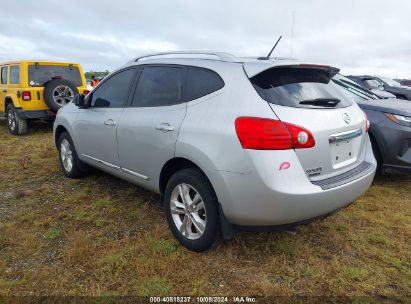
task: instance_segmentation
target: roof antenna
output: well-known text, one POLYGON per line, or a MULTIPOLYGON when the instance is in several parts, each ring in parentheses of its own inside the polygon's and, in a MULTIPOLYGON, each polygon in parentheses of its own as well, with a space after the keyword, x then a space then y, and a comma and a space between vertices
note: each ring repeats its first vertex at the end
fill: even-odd
POLYGON ((259 57, 258 60, 269 60, 270 57, 272 53, 275 49, 282 38, 282 37, 281 35, 271 50, 266 57, 259 57))

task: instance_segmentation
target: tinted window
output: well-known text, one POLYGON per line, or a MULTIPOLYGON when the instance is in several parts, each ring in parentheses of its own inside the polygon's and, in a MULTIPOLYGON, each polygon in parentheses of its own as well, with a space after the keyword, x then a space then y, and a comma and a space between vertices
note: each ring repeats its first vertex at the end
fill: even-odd
POLYGON ((169 106, 182 102, 182 91, 184 79, 184 69, 175 67, 145 66, 142 72, 133 98, 132 106, 137 107, 169 106))
POLYGON ((7 84, 7 67, 2 67, 1 70, 1 84, 7 84))
POLYGON ((315 100, 338 100, 338 104, 333 104, 332 108, 337 108, 346 107, 352 104, 352 103, 336 84, 331 80, 335 76, 335 72, 329 69, 288 67, 277 67, 265 71, 257 75, 250 79, 254 87, 262 98, 271 103, 279 105, 293 107, 318 108, 331 107, 320 102, 314 106, 315 100))
POLYGON ((73 66, 63 66, 41 65, 29 65, 28 69, 29 85, 32 86, 43 86, 46 82, 56 78, 61 78, 72 82, 76 86, 82 86, 82 82, 80 73, 78 68, 73 66))
POLYGON ((188 77, 187 81, 188 85, 188 100, 193 100, 201 97, 216 91, 224 87, 224 83, 220 76, 216 73, 210 70, 201 68, 188 68, 188 77))
POLYGON ((20 67, 18 66, 11 66, 10 69, 10 84, 19 84, 20 82, 20 67))
POLYGON ((130 86, 132 82, 135 71, 134 69, 129 69, 118 73, 109 78, 100 85, 93 94, 91 104, 92 107, 111 107, 109 108, 122 107, 127 100, 129 93, 130 86))

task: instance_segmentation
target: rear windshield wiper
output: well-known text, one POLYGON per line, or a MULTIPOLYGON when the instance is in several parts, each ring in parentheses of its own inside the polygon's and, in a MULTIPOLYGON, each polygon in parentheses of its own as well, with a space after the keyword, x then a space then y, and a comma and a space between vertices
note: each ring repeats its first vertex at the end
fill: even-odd
POLYGON ((334 107, 338 105, 341 101, 340 99, 326 98, 316 98, 318 99, 306 100, 300 101, 299 104, 306 105, 320 106, 327 107, 334 107))

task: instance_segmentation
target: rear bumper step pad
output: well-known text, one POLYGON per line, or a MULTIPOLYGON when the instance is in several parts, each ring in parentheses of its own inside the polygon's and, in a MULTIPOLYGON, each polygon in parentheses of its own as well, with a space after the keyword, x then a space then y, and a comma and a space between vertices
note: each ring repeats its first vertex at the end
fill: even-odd
POLYGON ((362 177, 370 173, 375 169, 375 165, 374 165, 365 161, 355 168, 340 175, 329 178, 323 180, 315 181, 311 181, 312 184, 319 186, 324 190, 331 189, 349 183, 362 177))

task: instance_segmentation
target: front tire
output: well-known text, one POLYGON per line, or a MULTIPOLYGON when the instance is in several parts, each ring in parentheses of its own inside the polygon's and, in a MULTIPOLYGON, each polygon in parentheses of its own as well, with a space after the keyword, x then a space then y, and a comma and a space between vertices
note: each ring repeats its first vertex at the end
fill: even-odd
POLYGON ((58 145, 60 163, 63 171, 66 176, 71 178, 75 178, 79 177, 83 175, 85 171, 85 166, 79 159, 75 148, 72 140, 68 132, 63 132, 59 138, 58 145))
POLYGON ((190 250, 198 252, 204 251, 210 248, 217 239, 219 230, 218 211, 218 201, 213 188, 207 178, 200 170, 193 168, 188 168, 177 172, 171 177, 167 184, 164 197, 164 202, 167 220, 170 228, 174 235, 181 244, 190 250))
POLYGON ((23 135, 27 133, 27 120, 20 118, 17 113, 13 105, 14 104, 9 104, 7 107, 6 121, 9 132, 14 135, 23 135))

